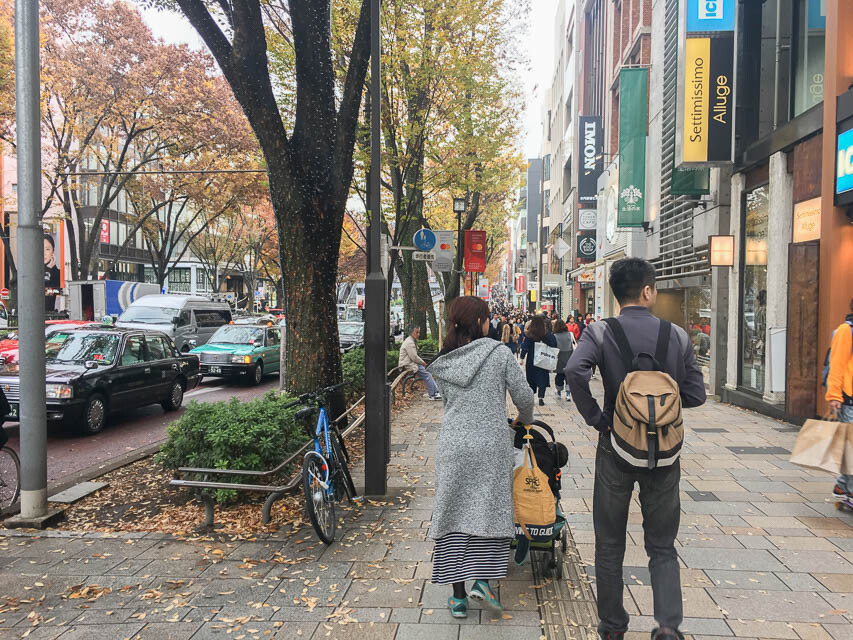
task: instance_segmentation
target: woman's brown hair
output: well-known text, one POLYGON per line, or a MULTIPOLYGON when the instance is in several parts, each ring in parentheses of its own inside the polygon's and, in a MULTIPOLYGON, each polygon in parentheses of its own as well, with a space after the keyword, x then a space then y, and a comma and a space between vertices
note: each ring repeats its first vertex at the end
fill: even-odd
POLYGON ((512 333, 510 325, 508 323, 503 325, 501 340, 505 345, 511 341, 512 333))
POLYGON ((548 329, 544 318, 541 315, 537 315, 532 318, 528 327, 525 332, 525 336, 534 341, 540 341, 545 337, 548 332, 548 329))
POLYGON ((471 296, 463 296, 453 300, 449 309, 449 325, 447 335, 444 342, 442 351, 446 353, 483 337, 482 328, 482 322, 489 318, 489 311, 488 304, 480 298, 471 296))
POLYGON ((553 324, 553 334, 561 333, 569 331, 567 325, 562 319, 556 319, 553 324))

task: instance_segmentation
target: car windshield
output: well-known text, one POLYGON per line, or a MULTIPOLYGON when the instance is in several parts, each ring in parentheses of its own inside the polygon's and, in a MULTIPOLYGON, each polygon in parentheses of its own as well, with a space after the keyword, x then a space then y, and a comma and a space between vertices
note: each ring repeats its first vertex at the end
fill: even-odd
POLYGON ((47 340, 46 349, 46 355, 48 363, 59 364, 74 364, 89 361, 95 361, 101 364, 109 365, 114 362, 119 342, 119 336, 114 334, 99 332, 92 332, 74 331, 72 332, 58 332, 50 335, 47 340))
POLYGON ((342 336, 353 336, 362 337, 364 329, 364 324, 340 324, 339 327, 339 334, 342 336))
POLYGON ((263 340, 263 329, 249 326, 230 325, 226 325, 221 327, 217 330, 209 341, 210 344, 262 344, 263 340))
POLYGON ((119 322, 151 323, 168 324, 172 322, 174 317, 179 316, 181 310, 174 308, 136 305, 132 305, 125 310, 119 317, 119 322))

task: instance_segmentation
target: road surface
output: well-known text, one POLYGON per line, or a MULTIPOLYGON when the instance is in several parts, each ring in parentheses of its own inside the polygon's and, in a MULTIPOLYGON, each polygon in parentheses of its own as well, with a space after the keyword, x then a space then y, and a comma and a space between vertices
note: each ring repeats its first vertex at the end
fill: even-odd
MULTIPOLYGON (((167 426, 185 410, 167 413, 158 404, 122 412, 110 416, 106 427, 101 433, 94 436, 80 436, 61 426, 48 425, 48 482, 50 487, 56 487, 82 471, 96 467, 108 467, 112 461, 165 440, 167 426)), ((200 386, 185 395, 184 407, 192 400, 204 403, 223 401, 235 396, 243 400, 250 400, 278 387, 278 376, 267 376, 262 384, 256 387, 249 387, 242 383, 207 377, 200 386)), ((6 423, 5 427, 10 438, 9 445, 19 452, 18 423, 6 423)))

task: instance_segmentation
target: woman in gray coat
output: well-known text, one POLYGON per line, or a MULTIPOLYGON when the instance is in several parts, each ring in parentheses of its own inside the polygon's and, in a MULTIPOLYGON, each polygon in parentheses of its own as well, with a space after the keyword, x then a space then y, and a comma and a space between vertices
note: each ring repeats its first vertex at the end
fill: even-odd
POLYGON ((445 400, 445 410, 436 453, 436 495, 430 537, 435 540, 432 582, 438 584, 453 584, 453 595, 448 602, 453 617, 467 618, 468 599, 465 588, 465 580, 475 580, 469 595, 499 611, 501 607, 489 584, 489 580, 506 577, 512 538, 515 534, 512 488, 513 462, 513 434, 507 425, 506 392, 510 395, 519 412, 518 421, 528 423, 533 419, 534 397, 523 372, 510 351, 488 336, 489 312, 487 304, 478 297, 465 296, 455 299, 450 306, 448 332, 441 352, 429 368, 445 400))

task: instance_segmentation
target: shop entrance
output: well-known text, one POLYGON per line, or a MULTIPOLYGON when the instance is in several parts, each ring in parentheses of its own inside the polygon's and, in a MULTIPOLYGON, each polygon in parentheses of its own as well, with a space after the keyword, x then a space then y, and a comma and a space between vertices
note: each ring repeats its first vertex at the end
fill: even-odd
POLYGON ((815 416, 817 408, 818 356, 817 329, 818 303, 819 241, 789 245, 789 266, 787 353, 786 400, 786 414, 791 417, 810 418, 815 416))

